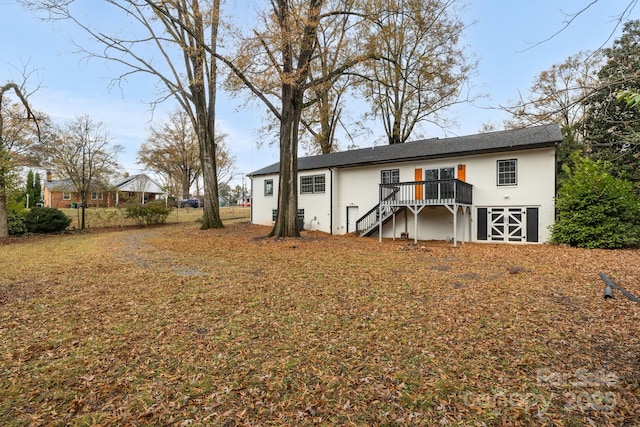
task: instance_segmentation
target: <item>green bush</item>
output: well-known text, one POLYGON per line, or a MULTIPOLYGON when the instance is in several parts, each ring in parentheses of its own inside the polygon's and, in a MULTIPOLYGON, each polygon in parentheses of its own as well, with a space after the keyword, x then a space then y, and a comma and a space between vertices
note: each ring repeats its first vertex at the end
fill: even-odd
POLYGON ((43 208, 37 207, 35 208, 31 208, 25 217, 25 221, 24 222, 27 232, 34 233, 52 233, 64 231, 72 222, 71 218, 67 217, 62 211, 54 208, 43 208))
POLYGON ((164 224, 172 209, 165 207, 164 202, 150 202, 145 204, 127 205, 125 212, 125 217, 134 219, 139 225, 151 225, 164 224))
POLYGON ((7 201, 7 217, 8 229, 9 235, 21 235, 27 232, 24 221, 27 212, 24 208, 24 204, 20 202, 19 197, 10 197, 7 201))
POLYGON ((8 231, 9 235, 24 235, 27 231, 25 224, 25 212, 8 211, 7 213, 8 227, 8 231))
POLYGON ((551 227, 553 244, 565 244, 585 248, 619 248, 637 245, 640 237, 640 225, 637 218, 640 213, 640 201, 636 195, 630 182, 616 178, 609 173, 609 165, 576 156, 574 160, 574 170, 569 172, 569 176, 560 189, 556 200, 557 222, 551 227))

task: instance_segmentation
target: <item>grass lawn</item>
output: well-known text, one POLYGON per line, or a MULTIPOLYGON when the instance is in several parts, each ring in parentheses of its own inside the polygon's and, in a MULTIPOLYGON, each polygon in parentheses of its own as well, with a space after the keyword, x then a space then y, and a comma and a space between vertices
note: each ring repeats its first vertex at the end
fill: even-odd
POLYGON ((196 220, 167 226, 5 240, 0 249, 0 425, 186 425, 342 425, 637 426, 640 420, 640 307, 616 291, 614 299, 604 301, 601 271, 628 291, 640 296, 640 251, 585 250, 544 245, 466 244, 456 248, 446 243, 391 241, 303 232, 303 239, 265 240, 268 228, 238 222, 220 230, 199 230, 196 220))

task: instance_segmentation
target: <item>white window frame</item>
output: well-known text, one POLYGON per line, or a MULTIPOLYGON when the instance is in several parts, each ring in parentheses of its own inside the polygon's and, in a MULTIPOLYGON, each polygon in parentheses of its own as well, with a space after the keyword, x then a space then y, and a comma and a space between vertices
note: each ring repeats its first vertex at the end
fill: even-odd
POLYGON ((510 186, 516 186, 518 181, 518 172, 517 159, 504 159, 502 160, 497 160, 496 167, 496 178, 497 186, 501 187, 510 186))
POLYGON ((62 195, 62 199, 65 200, 71 200, 71 193, 67 192, 63 192, 62 195))
POLYGON ((400 181, 400 173, 399 169, 384 169, 386 170, 381 170, 381 184, 386 184, 399 183, 400 181))
POLYGON ((318 194, 325 193, 326 189, 326 183, 325 174, 316 175, 300 176, 300 194, 318 194))
POLYGON ((273 179, 266 179, 264 182, 264 196, 273 196, 273 179))

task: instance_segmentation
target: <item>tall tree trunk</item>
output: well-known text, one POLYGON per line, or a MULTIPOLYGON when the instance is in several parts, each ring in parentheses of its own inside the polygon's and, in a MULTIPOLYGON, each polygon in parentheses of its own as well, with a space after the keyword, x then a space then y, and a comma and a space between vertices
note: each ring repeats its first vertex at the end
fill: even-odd
MULTIPOLYGON (((0 118, 0 238, 8 237, 8 225, 7 202, 7 196, 8 186, 7 177, 9 173, 9 164, 10 160, 8 152, 1 143, 2 133, 2 121, 0 118)), ((1 95, 0 97, 0 103, 1 101, 1 95)))
POLYGON ((85 217, 86 219, 85 213, 85 209, 87 202, 87 194, 83 192, 80 197, 81 201, 80 200, 81 208, 81 219, 80 228, 81 230, 85 230, 85 217))
POLYGON ((181 186, 181 196, 183 200, 189 198, 190 194, 191 181, 190 177, 189 168, 185 168, 181 170, 181 176, 182 174, 180 186, 181 186))
POLYGON ((200 229, 217 228, 223 228, 223 223, 220 216, 218 194, 219 194, 217 182, 217 169, 215 160, 216 146, 215 148, 214 136, 211 132, 207 132, 206 139, 200 149, 202 156, 204 191, 204 204, 203 221, 200 229))
POLYGON ((219 18, 220 0, 214 0, 211 9, 210 49, 210 58, 208 70, 206 67, 207 61, 205 60, 207 52, 204 46, 197 47, 201 52, 201 75, 204 82, 205 72, 208 83, 208 91, 205 95, 204 86, 197 96, 202 97, 197 103, 196 108, 200 130, 198 130, 204 189, 204 209, 201 229, 218 228, 223 228, 223 223, 220 216, 219 203, 219 194, 217 178, 215 131, 215 110, 217 75, 217 65, 215 57, 216 50, 219 18))
POLYGON ((279 178, 278 209, 276 222, 270 234, 271 237, 301 237, 297 219, 298 201, 297 168, 298 133, 303 103, 303 93, 301 89, 295 88, 290 84, 284 84, 282 92, 282 112, 280 124, 280 169, 279 178))
POLYGON ((0 188, 0 238, 8 237, 8 225, 7 204, 7 200, 6 196, 0 188))

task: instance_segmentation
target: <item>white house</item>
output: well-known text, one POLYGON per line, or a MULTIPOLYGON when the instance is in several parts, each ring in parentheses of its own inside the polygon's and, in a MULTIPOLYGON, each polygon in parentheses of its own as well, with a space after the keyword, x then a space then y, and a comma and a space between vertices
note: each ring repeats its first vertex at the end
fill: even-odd
MULTIPOLYGON (((362 236, 372 235, 381 238, 408 238, 412 239, 486 242, 547 242, 550 238, 549 226, 554 223, 554 201, 556 182, 556 148, 563 139, 558 125, 547 125, 521 129, 442 139, 433 139, 299 158, 298 165, 299 217, 305 228, 335 234, 355 233, 362 236)), ((279 163, 275 163, 250 174, 253 195, 251 215, 252 224, 273 225, 277 212, 279 163)))

